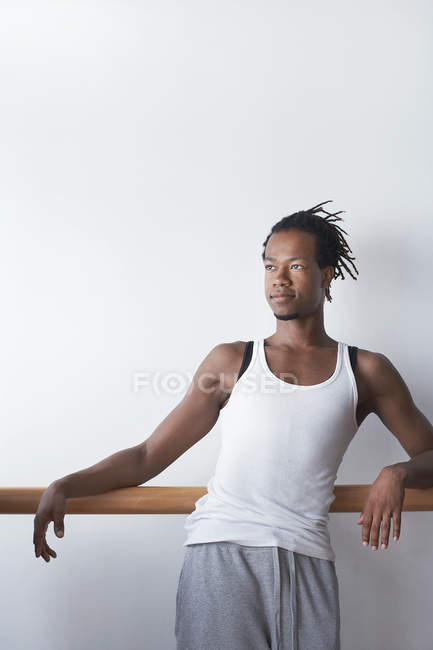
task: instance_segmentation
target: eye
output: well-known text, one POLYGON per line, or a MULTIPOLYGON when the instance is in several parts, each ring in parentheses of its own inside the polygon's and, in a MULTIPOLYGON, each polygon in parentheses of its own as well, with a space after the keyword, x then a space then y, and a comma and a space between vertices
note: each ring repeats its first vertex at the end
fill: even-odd
MULTIPOLYGON (((306 268, 303 265, 295 263, 296 264, 292 264, 291 267, 297 267, 306 268)), ((271 267, 273 267, 273 265, 269 264, 264 266, 265 270, 266 270, 271 267)))

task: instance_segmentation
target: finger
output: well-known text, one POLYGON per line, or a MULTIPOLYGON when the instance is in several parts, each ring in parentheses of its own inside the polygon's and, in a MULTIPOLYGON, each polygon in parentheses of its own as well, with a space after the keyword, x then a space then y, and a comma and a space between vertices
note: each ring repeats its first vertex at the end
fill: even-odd
POLYGON ((47 543, 46 547, 49 554, 53 557, 57 557, 57 556, 56 552, 52 548, 48 546, 48 544, 47 543))
POLYGON ((36 538, 35 549, 35 553, 36 557, 39 557, 42 553, 42 552, 45 548, 46 543, 46 539, 45 535, 41 530, 41 532, 37 539, 36 538))
POLYGON ((40 557, 43 548, 44 542, 44 537, 43 533, 39 533, 36 537, 34 542, 35 546, 35 553, 36 557, 40 557))
POLYGON ((389 541, 390 524, 392 515, 392 513, 388 513, 383 515, 382 521, 381 534, 381 548, 386 549, 388 545, 389 541))
POLYGON ((364 522, 362 528, 362 541, 364 546, 368 546, 370 537, 371 519, 371 515, 369 516, 364 518, 364 522))
POLYGON ((55 534, 59 537, 63 537, 64 535, 64 522, 63 517, 58 515, 55 512, 54 519, 54 526, 55 534))
POLYGON ((396 541, 398 540, 400 536, 401 520, 401 512, 396 512, 394 513, 393 514, 393 532, 394 540, 396 541))
POLYGON ((48 562, 50 561, 50 557, 55 557, 55 551, 49 547, 49 545, 45 542, 43 549, 42 555, 44 559, 48 562))
POLYGON ((34 543, 35 547, 35 554, 38 558, 41 554, 45 544, 46 544, 45 533, 43 527, 39 521, 35 528, 35 532, 33 538, 34 543))
POLYGON ((380 517, 376 515, 373 519, 372 525, 371 528, 371 546, 372 550, 378 550, 379 540, 379 534, 381 521, 381 517, 380 517))
POLYGON ((47 549, 46 532, 50 521, 51 520, 47 519, 42 521, 41 528, 40 551, 40 556, 41 554, 48 563, 49 560, 49 555, 47 551, 47 549))
POLYGON ((40 550, 42 533, 40 524, 40 520, 36 517, 35 516, 34 523, 33 544, 34 544, 36 557, 38 557, 40 550))
POLYGON ((64 509, 60 507, 55 505, 53 515, 53 521, 54 531, 57 537, 62 537, 65 533, 64 513, 64 509))
POLYGON ((49 562, 50 558, 49 554, 46 547, 47 545, 45 544, 42 549, 41 551, 41 555, 46 562, 49 562))

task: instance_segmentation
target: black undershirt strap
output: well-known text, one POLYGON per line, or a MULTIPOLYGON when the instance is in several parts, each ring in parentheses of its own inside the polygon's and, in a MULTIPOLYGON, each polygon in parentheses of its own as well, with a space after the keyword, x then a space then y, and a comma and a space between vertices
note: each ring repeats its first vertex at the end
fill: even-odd
POLYGON ((355 346, 349 346, 349 355, 353 372, 355 372, 356 365, 357 361, 357 352, 358 348, 355 346))
POLYGON ((253 349, 253 341, 248 341, 246 344, 240 370, 238 374, 237 381, 238 381, 247 368, 251 360, 253 349))

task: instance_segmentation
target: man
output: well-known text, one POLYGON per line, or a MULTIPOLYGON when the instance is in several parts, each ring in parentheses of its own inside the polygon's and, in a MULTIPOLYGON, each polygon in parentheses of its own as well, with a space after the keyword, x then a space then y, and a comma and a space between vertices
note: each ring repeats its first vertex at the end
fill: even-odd
POLYGON ((387 357, 334 340, 325 333, 323 307, 325 298, 331 302, 330 283, 348 269, 351 251, 335 221, 342 219, 323 210, 324 203, 286 217, 275 224, 263 245, 266 298, 276 318, 276 332, 265 339, 218 344, 201 363, 184 398, 143 443, 116 453, 92 467, 54 481, 44 492, 35 517, 34 534, 35 554, 47 560, 57 555, 46 543, 45 532, 51 520, 59 537, 63 535, 66 498, 102 493, 120 487, 140 485, 156 476, 211 430, 221 415, 222 446, 214 474, 208 484, 208 490, 184 522, 187 533, 185 556, 177 590, 175 632, 178 650, 261 649, 340 650, 340 622, 338 582, 327 526, 336 472, 349 443, 368 414, 375 412, 413 459, 384 468, 372 486, 358 524, 362 524, 362 542, 378 549, 380 527, 382 544, 387 547, 392 519, 394 539, 399 537, 405 487, 433 487, 433 426, 415 405, 404 381, 387 357))

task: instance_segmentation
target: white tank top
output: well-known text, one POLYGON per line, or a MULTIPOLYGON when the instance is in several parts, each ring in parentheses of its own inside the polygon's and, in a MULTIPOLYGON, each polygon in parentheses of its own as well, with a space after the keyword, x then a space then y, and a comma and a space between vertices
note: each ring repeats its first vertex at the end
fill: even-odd
POLYGON ((264 340, 253 341, 252 356, 249 365, 235 384, 228 402, 220 412, 219 420, 222 433, 222 443, 214 473, 207 485, 207 493, 196 501, 194 510, 185 520, 186 539, 184 546, 199 543, 226 541, 253 546, 277 546, 311 556, 334 561, 335 557, 328 530, 329 508, 334 499, 333 489, 339 465, 348 446, 357 431, 356 412, 358 398, 356 382, 351 366, 347 344, 339 341, 336 367, 332 376, 323 382, 309 386, 289 383, 277 377, 268 366, 264 350, 264 340))

